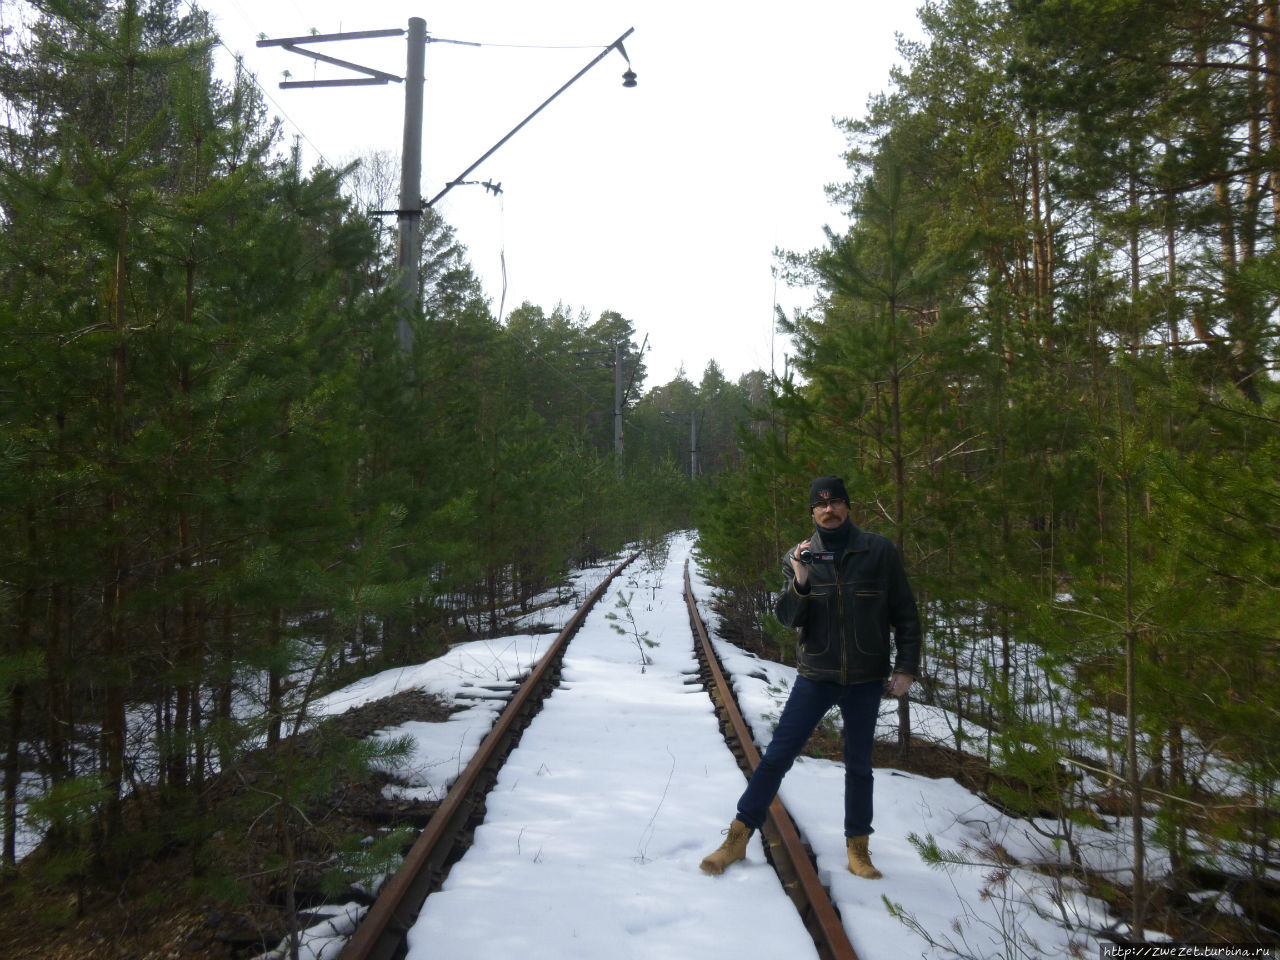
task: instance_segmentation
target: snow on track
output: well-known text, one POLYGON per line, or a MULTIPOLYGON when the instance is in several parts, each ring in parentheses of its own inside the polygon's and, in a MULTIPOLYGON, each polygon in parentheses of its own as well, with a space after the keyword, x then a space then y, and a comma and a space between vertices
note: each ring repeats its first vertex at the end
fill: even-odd
POLYGON ((441 890, 429 897, 409 939, 409 959, 498 955, 554 959, 696 956, 703 960, 765 956, 817 956, 811 940, 764 855, 758 836, 752 839, 747 861, 718 878, 700 872, 699 860, 719 843, 745 781, 720 733, 710 699, 696 679, 697 667, 682 592, 683 567, 693 541, 676 538, 664 565, 638 560, 616 581, 567 648, 559 686, 525 732, 488 796, 485 822, 475 830, 474 845, 452 869, 441 890), (639 644, 617 599, 629 596, 639 644), (641 647, 651 662, 641 668, 641 647))
MULTIPOLYGON (((816 951, 754 837, 745 860, 717 878, 702 874, 697 863, 719 843, 745 782, 719 731, 709 696, 694 682, 696 663, 681 591, 684 560, 694 550, 691 536, 678 536, 656 572, 642 556, 615 581, 567 649, 561 685, 526 731, 487 799, 488 818, 475 832, 475 844, 427 901, 410 939, 410 960, 517 954, 523 958, 694 957, 704 960, 816 956, 816 951), (641 673, 637 642, 616 632, 619 594, 629 595, 638 630, 657 645, 644 649, 653 662, 641 673)), ((1053 826, 1009 819, 950 778, 932 779, 894 770, 877 770, 874 857, 885 878, 871 883, 846 872, 841 818, 844 771, 838 762, 801 756, 782 785, 781 798, 814 854, 860 960, 959 955, 991 960, 1020 956, 1095 955, 1097 931, 1114 921, 1075 881, 1008 864, 1052 863, 1066 857, 1047 838, 1053 826), (907 838, 928 837, 974 863, 937 870, 925 865, 907 838), (900 905, 920 926, 915 930, 889 914, 882 897, 900 905), (982 852, 993 847, 1005 852, 998 871, 982 852)), ((457 645, 430 663, 386 671, 331 694, 318 712, 333 713, 407 689, 423 689, 466 708, 443 722, 381 731, 380 736, 414 735, 413 756, 392 772, 407 795, 441 797, 491 727, 515 684, 546 652, 555 634, 526 634, 457 645)), ((712 640, 760 749, 765 748, 796 669, 761 659, 722 640, 712 640)), ((1075 837, 1100 865, 1122 877, 1131 856, 1119 831, 1079 827, 1075 837)), ((343 945, 326 924, 303 947, 307 960, 329 960, 343 945)), ((693 587, 714 638, 711 591, 692 564, 693 587)), ((896 703, 884 702, 876 736, 892 742, 896 734, 896 703)), ((566 622, 576 605, 568 602, 533 617, 547 626, 566 622)), ((913 724, 922 729, 944 720, 933 708, 912 702, 913 724)), ((578 593, 586 595, 611 566, 579 573, 578 593)), ((364 910, 350 903, 339 909, 354 918, 364 910)))

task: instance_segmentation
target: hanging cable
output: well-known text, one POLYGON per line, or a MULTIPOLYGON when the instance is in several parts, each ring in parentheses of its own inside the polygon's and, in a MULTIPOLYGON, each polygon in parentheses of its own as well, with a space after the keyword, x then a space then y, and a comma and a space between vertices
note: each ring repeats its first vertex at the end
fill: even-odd
POLYGON ((500 209, 499 222, 499 255, 502 283, 502 289, 497 321, 501 324, 504 311, 507 292, 508 281, 505 257, 505 203, 500 193, 499 196, 500 209))

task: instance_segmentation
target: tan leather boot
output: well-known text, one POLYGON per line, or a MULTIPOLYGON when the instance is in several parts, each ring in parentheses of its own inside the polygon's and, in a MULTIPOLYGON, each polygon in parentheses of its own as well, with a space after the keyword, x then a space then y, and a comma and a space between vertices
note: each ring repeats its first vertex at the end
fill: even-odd
POLYGON ((857 876, 868 879, 879 879, 884 875, 874 867, 869 855, 868 844, 869 836, 864 836, 847 837, 847 849, 849 870, 857 876))
POLYGON ((726 832, 726 838, 720 847, 701 861, 700 867, 704 872, 719 875, 731 864, 745 858, 746 845, 752 833, 750 828, 735 818, 726 832))

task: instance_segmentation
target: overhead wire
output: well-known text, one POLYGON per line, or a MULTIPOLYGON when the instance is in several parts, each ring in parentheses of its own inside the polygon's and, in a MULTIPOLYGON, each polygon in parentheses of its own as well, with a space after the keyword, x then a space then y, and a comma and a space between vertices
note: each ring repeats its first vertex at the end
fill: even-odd
POLYGON ((478 41, 469 41, 432 37, 433 42, 442 42, 481 47, 491 47, 511 49, 554 50, 600 49, 603 45, 598 43, 590 44, 557 45, 539 44, 519 44, 497 43, 478 41))
MULTIPOLYGON (((505 255, 505 205, 499 192, 500 213, 499 230, 499 254, 502 288, 497 321, 500 329, 523 349, 526 357, 538 361, 564 379, 565 384, 588 400, 594 400, 568 372, 537 353, 534 347, 502 323, 508 289, 508 279, 505 255)), ((312 148, 327 167, 333 166, 297 122, 293 120, 259 80, 256 74, 246 68, 244 73, 283 118, 312 148)), ((599 49, 601 44, 579 45, 547 45, 484 43, 445 40, 433 38, 440 42, 466 43, 470 45, 525 49, 599 49)), ((228 0, 231 7, 239 15, 251 32, 260 33, 236 0, 228 0)), ((216 29, 213 33, 217 44, 243 66, 243 57, 226 45, 216 29)), ((189 10, 193 15, 200 9, 195 0, 185 0, 189 10)))
MULTIPOLYGON (((261 82, 255 72, 248 68, 243 55, 231 49, 223 39, 220 32, 213 29, 212 33, 217 45, 232 57, 233 61, 243 67, 243 74, 271 104, 280 116, 314 151, 324 166, 332 169, 335 165, 328 160, 324 153, 297 121, 292 118, 283 107, 261 82)), ((228 0, 229 5, 240 17, 252 33, 261 34, 262 32, 255 29, 255 25, 235 0, 228 0)), ((195 0, 185 0, 190 14, 195 15, 198 11, 210 17, 210 12, 201 8, 195 0)))

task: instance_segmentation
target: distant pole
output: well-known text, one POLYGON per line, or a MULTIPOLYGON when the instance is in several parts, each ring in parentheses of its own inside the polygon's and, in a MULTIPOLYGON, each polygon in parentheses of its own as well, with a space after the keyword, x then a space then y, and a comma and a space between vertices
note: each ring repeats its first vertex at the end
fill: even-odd
POLYGON ((398 320, 397 331, 400 348, 407 354, 413 348, 413 332, 409 320, 416 307, 419 283, 418 274, 422 209, 421 182, 422 132, 425 77, 426 22, 423 18, 413 17, 409 19, 402 157, 402 170, 399 206, 399 231, 398 266, 400 286, 403 296, 403 310, 398 320))
POLYGON ((617 469, 621 474, 623 451, 623 417, 622 358, 621 343, 616 343, 614 363, 615 377, 614 428, 614 447, 617 464, 617 469))
POLYGON ((691 411, 690 415, 691 427, 691 479, 695 479, 698 474, 697 443, 697 416, 695 411, 691 411))

